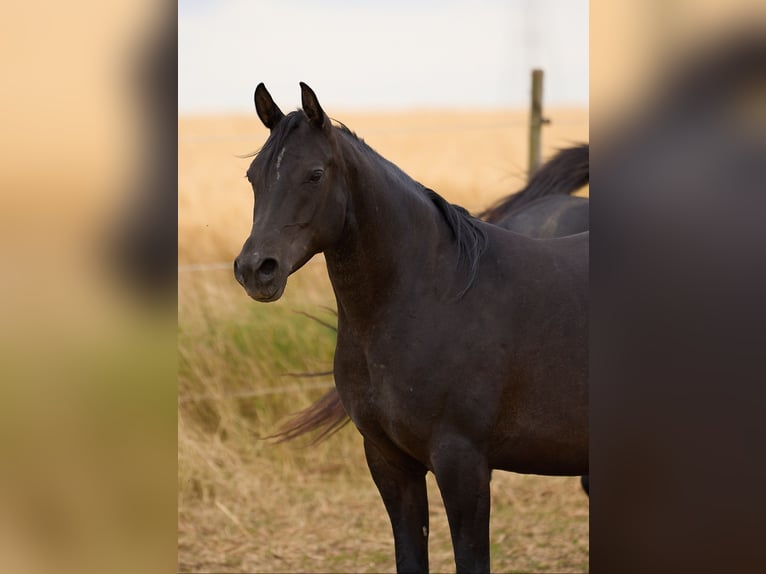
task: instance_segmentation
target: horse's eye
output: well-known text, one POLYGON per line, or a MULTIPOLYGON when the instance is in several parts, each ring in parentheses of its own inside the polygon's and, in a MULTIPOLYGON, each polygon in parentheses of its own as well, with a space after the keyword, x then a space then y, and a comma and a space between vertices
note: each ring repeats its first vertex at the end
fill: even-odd
POLYGON ((319 169, 314 171, 313 171, 308 180, 311 183, 318 183, 321 179, 323 175, 324 171, 325 170, 319 169))

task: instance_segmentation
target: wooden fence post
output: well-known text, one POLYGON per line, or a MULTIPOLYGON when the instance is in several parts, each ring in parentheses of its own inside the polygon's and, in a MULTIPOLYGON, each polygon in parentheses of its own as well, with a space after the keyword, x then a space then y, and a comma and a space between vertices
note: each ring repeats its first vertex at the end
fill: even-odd
POLYGON ((532 177, 539 167, 541 162, 541 129, 543 124, 549 123, 549 120, 543 117, 542 105, 543 97, 543 70, 539 69, 532 69, 532 76, 530 118, 529 129, 528 170, 527 174, 528 180, 532 177))

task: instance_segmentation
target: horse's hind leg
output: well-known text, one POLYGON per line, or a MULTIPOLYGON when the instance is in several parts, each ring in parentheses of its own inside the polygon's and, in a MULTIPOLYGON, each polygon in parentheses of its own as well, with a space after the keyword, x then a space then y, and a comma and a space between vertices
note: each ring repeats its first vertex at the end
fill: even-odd
POLYGON ((490 470, 485 456, 481 453, 468 440, 458 437, 447 441, 441 441, 438 448, 432 455, 433 470, 445 505, 453 543, 457 573, 470 572, 489 572, 490 565, 489 546, 490 484, 490 470))
POLYGON ((428 572, 428 533, 429 524, 427 494, 425 476, 427 469, 402 453, 400 457, 387 450, 385 455, 373 444, 365 438, 364 444, 367 461, 374 481, 378 488, 391 521, 394 536, 397 573, 428 572))

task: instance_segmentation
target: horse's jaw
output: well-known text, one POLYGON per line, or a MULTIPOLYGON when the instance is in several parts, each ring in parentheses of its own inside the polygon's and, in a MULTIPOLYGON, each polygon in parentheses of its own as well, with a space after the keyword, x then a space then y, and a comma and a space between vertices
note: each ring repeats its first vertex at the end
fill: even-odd
POLYGON ((285 290, 286 284, 286 280, 276 285, 268 286, 271 288, 251 289, 245 289, 248 295, 254 300, 261 303, 274 302, 281 298, 285 290))
POLYGON ((248 294, 252 299, 260 303, 265 303, 274 302, 278 300, 282 297, 284 291, 284 287, 272 295, 265 295, 249 293, 248 294))

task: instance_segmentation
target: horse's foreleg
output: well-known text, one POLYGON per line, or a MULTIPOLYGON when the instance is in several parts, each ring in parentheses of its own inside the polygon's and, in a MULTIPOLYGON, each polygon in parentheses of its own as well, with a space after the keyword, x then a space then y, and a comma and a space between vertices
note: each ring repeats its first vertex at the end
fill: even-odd
POLYGON ((450 440, 442 441, 432 455, 433 470, 445 504, 453 544, 457 573, 472 572, 489 572, 490 565, 489 546, 490 485, 490 470, 485 456, 481 453, 467 440, 459 437, 450 440))
POLYGON ((370 442, 365 439, 364 444, 367 461, 374 481, 378 488, 391 521, 394 536, 397 573, 428 572, 428 531, 429 527, 427 493, 425 477, 426 469, 402 454, 400 460, 391 460, 391 455, 385 456, 370 442))

